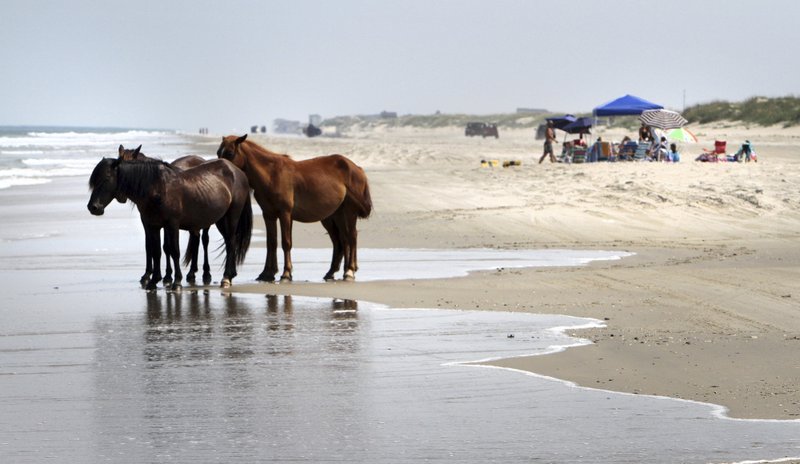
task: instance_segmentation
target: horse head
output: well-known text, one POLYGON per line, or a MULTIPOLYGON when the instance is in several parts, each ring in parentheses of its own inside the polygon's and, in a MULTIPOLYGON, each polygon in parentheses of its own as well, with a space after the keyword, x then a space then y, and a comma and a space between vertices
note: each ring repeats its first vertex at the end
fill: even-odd
POLYGON ((119 163, 119 159, 107 158, 103 158, 95 167, 90 177, 89 184, 91 191, 91 195, 87 207, 91 214, 96 215, 102 215, 106 206, 116 198, 120 203, 125 203, 128 199, 118 190, 117 172, 119 163))
POLYGON ((138 159, 145 158, 145 155, 140 152, 142 146, 141 144, 135 149, 125 149, 123 145, 120 145, 118 151, 118 159, 121 160, 130 161, 138 159))
POLYGON ((241 149, 241 145, 247 138, 247 134, 239 137, 234 135, 224 136, 220 145, 217 151, 218 158, 223 159, 227 159, 241 169, 243 169, 245 162, 245 157, 241 149))

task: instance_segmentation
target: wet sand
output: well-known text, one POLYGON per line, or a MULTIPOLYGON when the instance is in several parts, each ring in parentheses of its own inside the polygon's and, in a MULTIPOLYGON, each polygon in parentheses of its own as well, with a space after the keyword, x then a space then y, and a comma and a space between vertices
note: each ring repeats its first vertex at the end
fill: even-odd
POLYGON ((16 290, 0 314, 6 322, 0 334, 0 408, 0 454, 9 462, 226 462, 417 462, 421 461, 621 463, 723 462, 792 456, 800 445, 800 423, 776 421, 732 421, 719 418, 719 409, 711 405, 574 388, 558 380, 484 366, 492 359, 548 353, 557 347, 583 343, 550 328, 597 323, 565 316, 546 316, 511 312, 391 309, 368 303, 328 298, 223 293, 217 289, 187 289, 179 293, 141 291, 129 277, 132 269, 102 272, 74 270, 65 275, 43 270, 0 271, 0 277, 16 290))

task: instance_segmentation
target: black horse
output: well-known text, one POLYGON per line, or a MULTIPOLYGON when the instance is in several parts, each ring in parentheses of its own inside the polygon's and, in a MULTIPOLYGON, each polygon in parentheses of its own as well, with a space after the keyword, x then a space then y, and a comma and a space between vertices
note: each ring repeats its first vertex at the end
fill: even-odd
MULTIPOLYGON (((160 262, 161 244, 160 229, 164 227, 165 245, 168 260, 172 258, 176 277, 171 287, 174 291, 181 287, 182 274, 179 263, 179 229, 185 229, 196 235, 201 230, 215 224, 224 238, 226 252, 225 267, 221 287, 228 288, 236 274, 236 265, 242 263, 250 243, 252 228, 252 211, 249 185, 245 174, 234 165, 226 160, 214 160, 186 170, 180 170, 165 162, 153 161, 127 161, 104 157, 92 171, 89 183, 92 192, 87 207, 92 215, 102 215, 106 206, 113 200, 130 199, 136 204, 140 212, 146 235, 146 244, 156 263, 160 262)), ((154 275, 147 284, 147 289, 154 289, 161 279, 160 270, 157 266, 153 271, 154 275)))
MULTIPOLYGON (((190 266, 186 278, 187 282, 194 285, 196 281, 196 274, 198 267, 199 246, 202 238, 204 254, 204 260, 202 281, 204 285, 210 284, 212 280, 210 269, 208 253, 209 235, 209 228, 204 228, 201 236, 197 234, 190 234, 189 241, 184 257, 183 266, 190 266)), ((118 152, 118 159, 129 161, 162 161, 147 156, 141 152, 141 144, 135 149, 126 149, 120 144, 118 152)), ((140 280, 141 286, 146 287, 150 280, 154 269, 160 268, 160 256, 157 263, 150 252, 150 247, 146 245, 146 269, 140 280)), ((194 155, 188 155, 175 160, 170 164, 178 169, 185 170, 198 166, 206 162, 204 158, 194 155)), ((167 258, 165 273, 162 280, 166 286, 172 283, 172 269, 171 260, 167 258)))

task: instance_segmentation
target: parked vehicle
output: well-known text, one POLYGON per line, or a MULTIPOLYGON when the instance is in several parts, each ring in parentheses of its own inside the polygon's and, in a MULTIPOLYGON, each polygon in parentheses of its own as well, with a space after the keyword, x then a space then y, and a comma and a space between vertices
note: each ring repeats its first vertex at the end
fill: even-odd
POLYGON ((498 138, 499 134, 498 129, 496 124, 489 124, 481 122, 468 122, 465 131, 465 136, 473 136, 492 137, 498 138))

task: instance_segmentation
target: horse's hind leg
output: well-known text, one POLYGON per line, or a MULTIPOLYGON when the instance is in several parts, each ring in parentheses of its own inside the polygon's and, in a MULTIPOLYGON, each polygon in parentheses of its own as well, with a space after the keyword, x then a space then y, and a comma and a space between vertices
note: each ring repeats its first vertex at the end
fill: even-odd
POLYGON ((340 234, 344 257, 344 275, 343 279, 346 281, 351 281, 355 280, 355 273, 357 270, 357 230, 356 226, 357 214, 345 205, 336 215, 335 221, 340 234))
POLYGON ((335 280, 335 274, 339 271, 343 255, 343 249, 339 232, 334 220, 330 217, 321 221, 331 240, 333 250, 331 264, 330 268, 324 277, 325 282, 335 280))
MULTIPOLYGON (((166 257, 166 267, 164 276, 162 280, 165 286, 169 286, 173 282, 172 273, 172 264, 170 258, 170 253, 168 250, 168 242, 166 228, 164 234, 163 252, 166 257)), ((175 267, 180 267, 177 263, 175 267)))
POLYGON ((148 253, 151 257, 153 266, 152 275, 144 287, 148 290, 156 290, 158 284, 162 279, 160 267, 161 253, 161 227, 149 226, 145 228, 146 239, 146 243, 148 247, 148 253))
POLYGON ((358 270, 357 249, 357 241, 358 237, 357 222, 358 218, 357 213, 353 210, 348 211, 347 222, 348 220, 348 234, 349 232, 348 242, 349 264, 345 271, 345 280, 355 280, 355 274, 358 270), (348 279, 348 272, 350 276, 348 279))
POLYGON ((202 233, 202 242, 204 254, 203 277, 203 285, 208 285, 212 282, 212 277, 210 272, 210 268, 208 252, 209 238, 209 228, 205 228, 202 233))
POLYGON ((232 284, 232 279, 236 276, 235 243, 235 231, 236 225, 230 223, 230 216, 226 215, 224 218, 216 223, 218 229, 223 237, 225 246, 225 268, 220 286, 223 288, 229 288, 232 284))
POLYGON ((198 264, 197 266, 200 240, 199 233, 190 232, 190 235, 185 257, 184 259, 184 263, 188 260, 190 264, 189 272, 187 274, 186 279, 189 284, 194 285, 196 281, 195 275, 198 269, 198 264))

